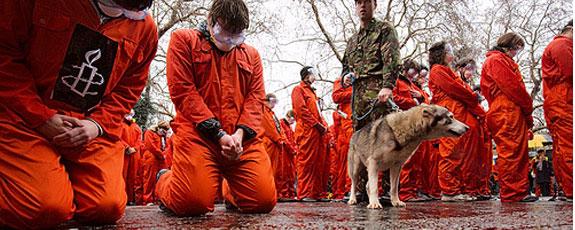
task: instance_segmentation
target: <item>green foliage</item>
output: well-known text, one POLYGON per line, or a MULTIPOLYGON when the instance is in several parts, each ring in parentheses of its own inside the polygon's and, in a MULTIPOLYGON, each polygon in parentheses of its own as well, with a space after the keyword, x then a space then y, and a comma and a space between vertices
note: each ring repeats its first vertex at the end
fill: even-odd
POLYGON ((135 114, 134 118, 136 119, 136 123, 143 129, 144 129, 149 126, 148 125, 150 115, 156 114, 158 111, 153 106, 150 99, 150 85, 147 85, 142 94, 141 97, 136 104, 134 108, 135 114))

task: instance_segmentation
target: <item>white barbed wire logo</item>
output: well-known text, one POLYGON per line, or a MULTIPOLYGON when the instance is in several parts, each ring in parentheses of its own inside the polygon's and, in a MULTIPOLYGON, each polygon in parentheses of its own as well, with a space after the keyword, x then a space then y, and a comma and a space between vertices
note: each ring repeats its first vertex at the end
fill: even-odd
POLYGON ((79 69, 78 76, 72 76, 70 75, 62 77, 63 83, 67 86, 74 92, 79 95, 83 97, 87 95, 97 95, 99 92, 90 92, 89 90, 92 85, 101 85, 104 83, 104 79, 102 75, 98 73, 98 68, 92 65, 96 61, 101 58, 101 53, 100 49, 89 51, 85 54, 86 63, 85 61, 81 66, 72 65, 74 69, 79 69), (85 83, 83 89, 77 84, 81 82, 85 83))

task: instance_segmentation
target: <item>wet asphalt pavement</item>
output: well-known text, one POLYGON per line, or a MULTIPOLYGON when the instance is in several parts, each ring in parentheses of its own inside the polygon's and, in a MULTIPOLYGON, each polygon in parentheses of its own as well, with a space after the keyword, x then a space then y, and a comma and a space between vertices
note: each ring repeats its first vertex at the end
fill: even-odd
MULTIPOLYGON (((179 218, 168 215, 155 206, 135 206, 127 207, 125 217, 120 220, 117 225, 96 227, 95 229, 214 229, 244 228, 251 229, 384 229, 573 229, 573 204, 565 201, 540 201, 532 203, 501 203, 497 201, 487 201, 460 203, 445 203, 438 201, 421 203, 407 203, 407 207, 403 208, 384 207, 380 210, 369 210, 364 206, 349 206, 341 202, 321 203, 279 203, 270 214, 242 214, 231 211, 227 211, 223 205, 216 205, 215 211, 206 215, 198 217, 179 218)), ((62 228, 85 228, 72 223, 68 223, 62 228)))

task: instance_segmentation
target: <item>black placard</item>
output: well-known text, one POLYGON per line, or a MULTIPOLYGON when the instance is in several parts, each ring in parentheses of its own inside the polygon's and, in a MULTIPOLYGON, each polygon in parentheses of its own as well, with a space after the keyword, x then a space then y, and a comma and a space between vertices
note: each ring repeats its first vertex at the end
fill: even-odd
POLYGON ((111 72, 114 66, 118 43, 100 33, 80 24, 77 24, 74 31, 70 42, 52 94, 52 99, 65 103, 82 112, 86 112, 93 108, 99 104, 105 92, 111 72))

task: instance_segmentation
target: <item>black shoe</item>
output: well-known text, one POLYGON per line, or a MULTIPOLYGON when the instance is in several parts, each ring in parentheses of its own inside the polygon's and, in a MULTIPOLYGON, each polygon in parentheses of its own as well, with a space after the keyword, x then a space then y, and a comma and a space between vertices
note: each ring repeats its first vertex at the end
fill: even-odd
POLYGON ((226 210, 230 211, 234 211, 238 210, 238 208, 228 201, 224 199, 224 203, 226 210))
POLYGON ((380 197, 379 198, 379 202, 383 205, 387 206, 391 206, 392 205, 391 200, 389 196, 384 195, 380 197))
POLYGON ((519 201, 522 202, 534 202, 538 200, 539 198, 536 196, 534 196, 530 194, 528 195, 521 200, 519 201))
POLYGON ((281 203, 284 202, 295 202, 298 200, 291 198, 280 198, 276 201, 281 203))
POLYGON ((349 193, 345 194, 347 195, 344 195, 343 199, 340 201, 346 203, 348 202, 350 198, 349 193))
POLYGON ((164 214, 171 216, 176 216, 176 214, 166 206, 162 203, 164 202, 158 201, 159 204, 158 207, 163 213, 164 211, 164 214))
POLYGON ((484 201, 491 200, 492 198, 492 196, 490 195, 485 195, 479 194, 481 195, 476 196, 476 201, 484 201))
POLYGON ((331 200, 332 199, 324 198, 320 198, 322 199, 318 199, 317 202, 330 202, 331 200))
POLYGON ((434 199, 431 196, 423 192, 418 191, 417 194, 420 199, 425 202, 426 201, 431 201, 434 199))
POLYGON ((304 198, 303 198, 299 201, 306 202, 316 202, 319 200, 315 199, 306 197, 304 198))
POLYGON ((168 169, 162 169, 159 171, 158 172, 156 176, 156 182, 159 181, 159 180, 161 176, 169 171, 168 169))
POLYGON ((366 192, 361 192, 360 194, 356 195, 357 201, 359 203, 365 202, 369 202, 369 197, 366 192))

